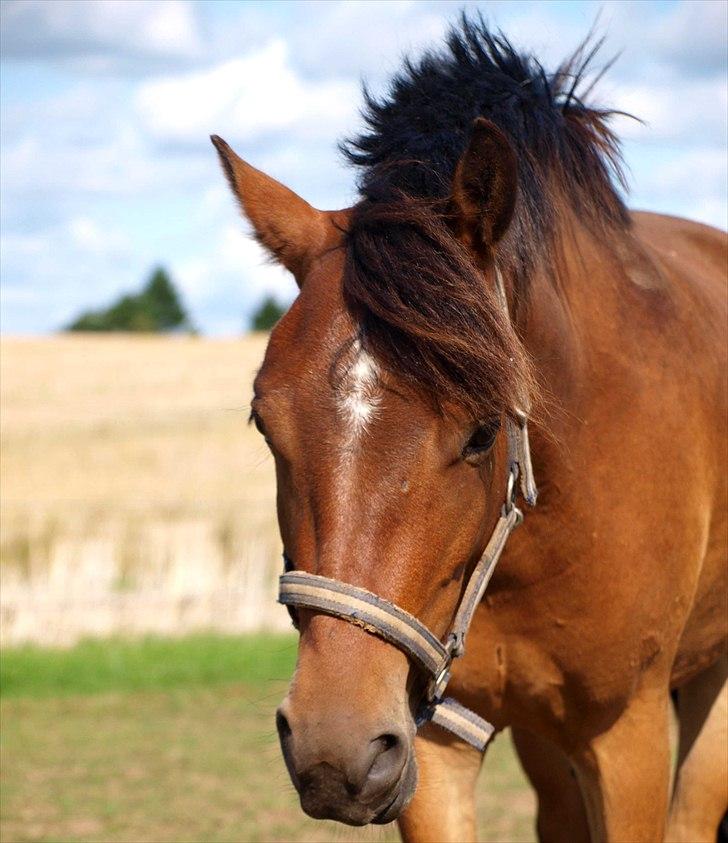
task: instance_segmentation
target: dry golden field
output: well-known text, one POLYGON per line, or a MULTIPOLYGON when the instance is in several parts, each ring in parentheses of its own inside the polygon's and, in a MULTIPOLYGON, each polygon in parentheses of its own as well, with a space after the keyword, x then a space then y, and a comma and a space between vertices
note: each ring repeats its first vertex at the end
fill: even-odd
POLYGON ((176 632, 211 626, 236 631, 276 625, 282 617, 272 599, 280 551, 275 523, 273 465, 264 445, 247 423, 252 377, 262 358, 267 337, 255 335, 229 341, 182 337, 74 336, 35 339, 3 339, 0 347, 2 427, 2 631, 4 644, 34 639, 43 643, 70 643, 85 634, 133 631, 176 632))

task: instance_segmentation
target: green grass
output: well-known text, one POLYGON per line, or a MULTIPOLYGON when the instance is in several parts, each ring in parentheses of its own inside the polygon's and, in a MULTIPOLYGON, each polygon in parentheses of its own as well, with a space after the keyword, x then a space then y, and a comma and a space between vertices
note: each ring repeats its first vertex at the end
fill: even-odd
POLYGON ((228 636, 205 634, 176 639, 148 638, 137 640, 87 640, 68 650, 52 650, 29 646, 0 651, 0 696, 5 697, 52 697, 66 695, 168 689, 236 683, 258 684, 271 680, 284 680, 290 676, 295 663, 296 639, 293 635, 228 636))
MULTIPOLYGON (((222 843, 277 841, 397 841, 396 828, 358 830, 308 819, 302 812, 282 760, 275 733, 274 712, 285 691, 295 656, 295 639, 290 636, 225 637, 209 635, 167 640, 86 642, 66 652, 24 648, 2 652, 3 694, 0 703, 0 738, 2 798, 0 805, 0 839, 5 843, 222 843)), ((499 737, 488 751, 478 791, 479 839, 511 843, 533 840, 533 796, 526 786, 507 737, 499 737)))

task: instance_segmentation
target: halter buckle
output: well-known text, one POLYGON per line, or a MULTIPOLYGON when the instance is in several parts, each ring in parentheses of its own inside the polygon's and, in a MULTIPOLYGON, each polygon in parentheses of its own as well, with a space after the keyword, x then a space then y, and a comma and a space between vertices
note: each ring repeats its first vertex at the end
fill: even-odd
POLYGON ((517 509, 516 505, 517 489, 517 483, 519 471, 517 463, 513 463, 510 468, 507 480, 504 508, 504 515, 510 514, 513 509, 517 509))
POLYGON ((450 678, 450 669, 451 663, 449 660, 442 668, 436 677, 434 677, 430 683, 427 694, 428 700, 431 703, 441 700, 442 696, 450 678))

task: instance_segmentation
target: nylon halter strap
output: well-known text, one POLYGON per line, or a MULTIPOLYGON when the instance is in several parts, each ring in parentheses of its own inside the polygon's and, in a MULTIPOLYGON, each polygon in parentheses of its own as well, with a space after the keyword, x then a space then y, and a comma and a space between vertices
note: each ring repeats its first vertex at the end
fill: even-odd
MULTIPOLYGON (((530 454, 527 423, 527 410, 525 406, 507 419, 508 469, 505 499, 501 513, 482 556, 474 568, 461 599, 445 644, 415 617, 395 604, 365 589, 332 578, 288 569, 280 578, 279 602, 289 607, 303 608, 337 617, 359 626, 399 648, 430 677, 426 694, 417 715, 417 726, 430 721, 450 731, 480 751, 484 749, 494 730, 492 725, 450 697, 444 697, 453 659, 463 655, 466 634, 510 534, 523 521, 523 514, 516 504, 518 483, 523 497, 529 505, 535 506, 537 495, 530 454)), ((496 287, 499 301, 508 317, 507 299, 501 274, 496 266, 496 287)))

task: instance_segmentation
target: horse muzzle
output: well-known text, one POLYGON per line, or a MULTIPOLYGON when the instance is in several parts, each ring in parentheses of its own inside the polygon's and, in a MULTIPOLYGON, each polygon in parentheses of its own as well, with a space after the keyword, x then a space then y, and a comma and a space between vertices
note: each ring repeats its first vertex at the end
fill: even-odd
POLYGON ((379 728, 367 728, 348 719, 337 718, 338 723, 298 722, 291 715, 289 699, 278 710, 276 720, 283 755, 292 781, 299 795, 302 808, 310 816, 317 819, 331 819, 354 826, 390 822, 396 818, 414 794, 417 776, 412 737, 414 725, 410 734, 393 724, 381 724, 379 728))

